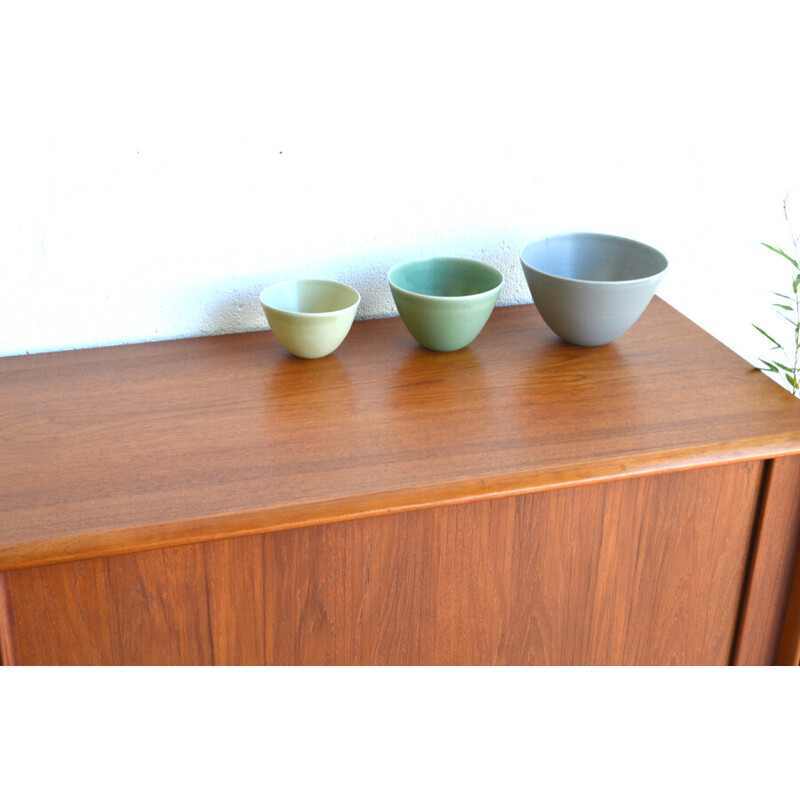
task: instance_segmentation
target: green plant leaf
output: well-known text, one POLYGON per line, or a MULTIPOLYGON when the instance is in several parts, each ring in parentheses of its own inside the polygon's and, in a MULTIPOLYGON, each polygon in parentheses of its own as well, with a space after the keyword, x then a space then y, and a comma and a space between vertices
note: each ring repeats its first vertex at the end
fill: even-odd
MULTIPOLYGON (((779 300, 770 304, 775 312, 793 328, 793 353, 788 345, 784 346, 759 326, 753 324, 754 328, 772 344, 771 351, 780 350, 781 357, 795 365, 794 367, 778 361, 769 361, 762 358, 757 359, 765 366, 757 368, 764 372, 782 375, 791 388, 793 397, 800 397, 800 269, 798 249, 799 238, 792 233, 792 244, 795 254, 794 258, 778 247, 762 242, 763 246, 787 260, 799 273, 793 277, 791 285, 793 296, 779 292, 769 292, 779 300)), ((785 198, 783 208, 787 223, 789 223, 785 198)))
POLYGON ((763 330, 763 329, 756 325, 751 323, 755 329, 765 337, 777 347, 775 348, 780 348, 781 344, 763 330))
POLYGON ((772 246, 766 243, 761 244, 766 247, 772 251, 782 256, 792 263, 794 267, 800 269, 800 267, 795 259, 792 258, 781 249, 772 246))

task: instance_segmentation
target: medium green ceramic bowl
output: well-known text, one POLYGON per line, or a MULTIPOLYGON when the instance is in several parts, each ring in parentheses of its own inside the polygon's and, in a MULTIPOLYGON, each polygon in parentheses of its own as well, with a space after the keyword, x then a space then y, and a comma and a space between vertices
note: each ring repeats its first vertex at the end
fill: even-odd
POLYGON ((410 333, 423 347, 438 351, 453 351, 469 345, 484 327, 494 308, 504 281, 502 273, 495 268, 481 262, 457 258, 441 257, 398 264, 389 271, 388 278, 392 294, 400 316, 410 333))
POLYGON ((323 357, 335 351, 346 337, 352 325, 360 300, 360 294, 354 288, 335 281, 310 279, 304 279, 275 284, 261 291, 260 300, 267 320, 275 336, 288 351, 297 356, 308 359, 323 357))

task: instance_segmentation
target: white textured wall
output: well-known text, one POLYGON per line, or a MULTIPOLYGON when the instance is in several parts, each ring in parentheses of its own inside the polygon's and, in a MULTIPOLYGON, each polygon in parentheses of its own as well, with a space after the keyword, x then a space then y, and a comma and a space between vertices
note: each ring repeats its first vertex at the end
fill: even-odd
POLYGON ((363 293, 362 318, 395 313, 384 275, 397 260, 436 253, 481 258, 503 269, 508 278, 500 303, 530 302, 517 259, 523 243, 543 235, 576 229, 615 233, 646 241, 665 252, 672 266, 659 294, 734 349, 750 358, 763 349, 748 323, 767 319, 768 289, 782 289, 783 266, 757 243, 765 239, 787 246, 780 204, 800 177, 798 38, 796 3, 470 3, 292 2, 272 3, 74 3, 27 3, 5 6, 0 31, 0 355, 266 328, 256 296, 263 285, 293 276, 327 276, 350 282, 363 293))

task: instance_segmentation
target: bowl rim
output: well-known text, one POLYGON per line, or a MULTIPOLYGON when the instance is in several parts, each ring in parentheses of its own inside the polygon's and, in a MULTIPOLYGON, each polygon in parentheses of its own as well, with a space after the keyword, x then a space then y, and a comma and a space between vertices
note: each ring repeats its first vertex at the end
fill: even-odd
POLYGON ((343 315, 357 307, 361 300, 361 296, 357 289, 349 285, 336 280, 308 278, 309 279, 291 279, 268 285, 259 293, 259 299, 263 308, 299 318, 322 318, 343 315), (266 301, 264 297, 267 292, 277 289, 294 285, 310 285, 312 284, 341 287, 355 294, 355 300, 345 307, 331 311, 313 312, 304 312, 287 309, 266 301))
POLYGON ((458 302, 463 300, 488 296, 501 290, 505 282, 505 277, 501 270, 493 266, 477 260, 452 256, 432 256, 424 258, 413 259, 397 263, 389 271, 387 275, 388 282, 393 289, 409 296, 447 302, 458 302), (404 266, 427 263, 437 261, 453 262, 478 266, 493 273, 499 280, 497 285, 485 291, 461 295, 443 295, 415 292, 398 285, 392 278, 393 273, 404 266))
POLYGON ((620 285, 627 286, 655 281, 662 278, 669 265, 668 259, 661 251, 652 246, 637 240, 626 237, 610 234, 591 232, 567 232, 539 238, 525 245, 520 251, 520 262, 522 267, 545 277, 576 284, 603 286, 615 286, 620 285), (649 251, 659 257, 663 262, 663 266, 657 271, 644 277, 619 280, 607 280, 576 278, 558 275, 538 268, 525 261, 525 251, 536 245, 540 245, 550 240, 568 239, 566 238, 575 238, 586 239, 591 238, 609 241, 624 242, 649 251))

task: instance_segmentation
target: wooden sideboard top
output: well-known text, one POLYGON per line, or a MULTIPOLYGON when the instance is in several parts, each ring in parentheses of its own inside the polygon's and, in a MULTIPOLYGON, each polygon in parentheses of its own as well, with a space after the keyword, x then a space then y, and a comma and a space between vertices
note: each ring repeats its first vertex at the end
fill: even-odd
POLYGON ((449 354, 420 349, 397 318, 357 322, 338 352, 310 362, 289 356, 269 331, 3 358, 0 366, 0 570, 313 524, 538 489, 800 452, 800 402, 656 297, 638 323, 615 343, 599 348, 578 348, 558 341, 531 305, 498 308, 471 347, 449 354))

